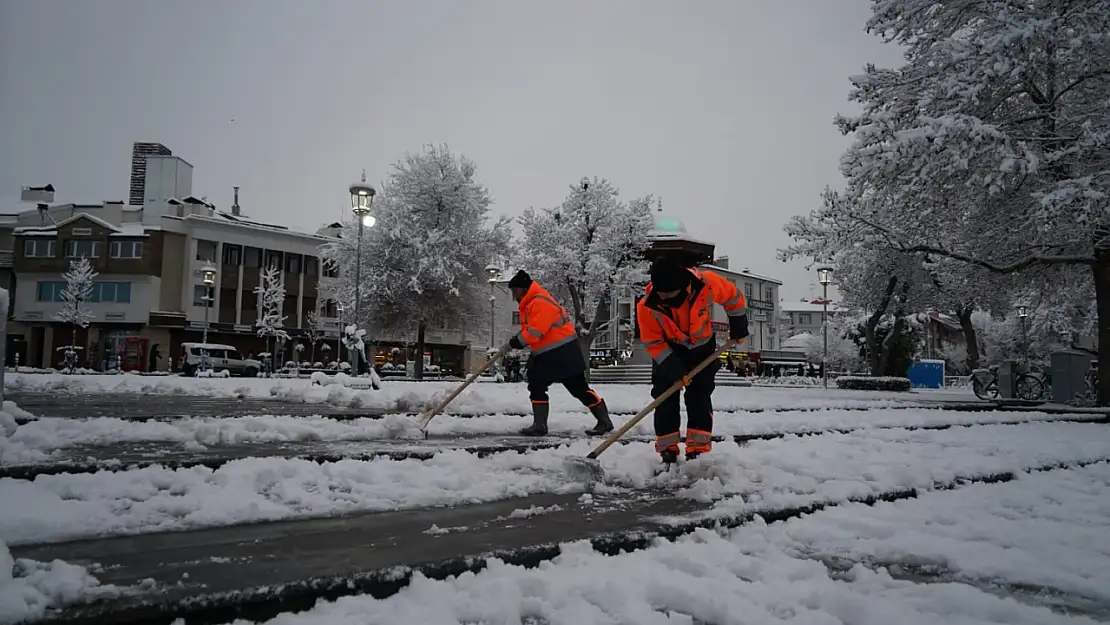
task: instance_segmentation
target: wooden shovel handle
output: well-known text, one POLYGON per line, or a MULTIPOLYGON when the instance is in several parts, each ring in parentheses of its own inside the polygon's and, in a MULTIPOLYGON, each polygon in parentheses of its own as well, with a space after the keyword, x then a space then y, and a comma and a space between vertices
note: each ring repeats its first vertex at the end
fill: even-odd
POLYGON ((502 349, 497 352, 477 371, 473 373, 446 398, 437 406, 423 415, 420 430, 424 431, 432 419, 482 374, 496 361, 500 359, 504 354, 504 350, 502 349))
POLYGON ((729 339, 713 353, 701 362, 681 379, 674 383, 662 394, 654 400, 612 434, 586 457, 595 459, 643 419, 647 415, 656 409, 659 405, 673 394, 688 385, 693 378, 735 344, 738 344, 743 341, 736 341, 729 339))

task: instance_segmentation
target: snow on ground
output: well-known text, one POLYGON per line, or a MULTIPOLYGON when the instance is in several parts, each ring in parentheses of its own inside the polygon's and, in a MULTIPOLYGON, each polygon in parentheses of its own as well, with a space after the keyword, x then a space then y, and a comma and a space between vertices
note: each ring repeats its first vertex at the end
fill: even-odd
POLYGON ((876 566, 900 567, 912 574, 962 582, 1026 587, 1087 599, 1088 603, 1104 606, 1104 616, 1110 616, 1110 514, 1110 462, 1080 468, 1022 475, 1014 482, 998 485, 975 484, 954 491, 925 494, 920 498, 870 506, 854 504, 830 508, 804 518, 766 528, 765 537, 793 555, 830 561, 845 560, 876 566))
POLYGON ((1053 472, 1025 478, 1010 486, 971 487, 964 491, 928 494, 919 501, 880 507, 875 521, 871 510, 858 505, 769 526, 758 524, 719 534, 704 529, 672 543, 661 542, 648 549, 615 556, 598 555, 586 542, 567 543, 555 560, 530 569, 491 561, 486 569, 436 582, 418 575, 409 586, 383 601, 366 595, 321 602, 306 612, 282 614, 266 622, 270 625, 349 625, 396 622, 448 625, 527 622, 560 625, 587 623, 635 623, 642 625, 772 623, 942 625, 1085 625, 1098 622, 1087 617, 1065 614, 965 583, 918 583, 893 577, 886 569, 855 564, 846 570, 832 569, 806 551, 812 537, 819 551, 829 539, 834 555, 865 556, 880 552, 899 559, 944 559, 968 577, 988 576, 1004 582, 1042 584, 1095 597, 1105 597, 1110 583, 1105 556, 1110 524, 1107 519, 1108 471, 1105 466, 1071 472, 1053 472), (1104 560, 1095 562, 1098 553, 1081 553, 1083 542, 1098 544, 1104 560))
MULTIPOLYGON (((361 407, 391 411, 418 412, 429 408, 458 386, 458 382, 415 382, 385 381, 380 391, 346 387, 341 385, 314 386, 309 379, 278 379, 256 378, 210 379, 173 376, 153 377, 134 375, 69 376, 60 374, 10 374, 6 383, 8 390, 73 393, 110 392, 197 395, 209 397, 247 397, 278 398, 290 401, 361 407)), ((807 409, 909 405, 922 401, 976 401, 970 391, 918 391, 910 393, 847 391, 837 389, 795 388, 718 387, 714 395, 715 408, 720 411, 784 408, 807 409)), ((458 414, 481 414, 529 411, 528 392, 524 384, 484 384, 470 386, 449 405, 449 411, 458 414)), ((635 413, 651 402, 647 385, 600 384, 595 387, 613 412, 635 413)), ((551 392, 554 409, 585 413, 586 409, 558 385, 551 392)))
POLYGON ((116 597, 121 593, 117 586, 103 585, 85 568, 58 560, 48 563, 24 559, 14 560, 6 544, 0 539, 0 625, 6 625, 45 615, 47 610, 85 601, 116 597))
MULTIPOLYGON (((339 421, 318 416, 197 417, 145 422, 114 418, 66 419, 40 419, 12 429, 9 437, 0 437, 0 466, 46 462, 71 446, 148 442, 176 443, 191 449, 248 443, 273 443, 309 441, 423 440, 414 416, 390 415, 382 419, 365 418, 347 421, 339 421)), ((753 412, 717 412, 714 433, 724 436, 781 432, 809 432, 836 429, 917 425, 955 425, 989 421, 1028 421, 1070 417, 1036 412, 961 412, 912 407, 895 410, 855 410, 833 409, 814 411, 753 412)), ((437 437, 456 435, 514 435, 530 421, 519 416, 499 414, 476 417, 438 416, 428 430, 437 437)), ((593 417, 585 413, 556 412, 550 420, 551 434, 582 436, 583 430, 594 425, 593 417)), ((655 436, 650 416, 633 428, 629 436, 655 436)))
MULTIPOLYGON (((565 471, 565 459, 587 455, 595 443, 583 440, 554 449, 498 454, 484 458, 459 450, 447 451, 427 460, 350 460, 319 464, 298 459, 256 458, 233 461, 214 470, 203 467, 173 470, 157 466, 125 471, 37 476, 33 481, 0 479, 0 501, 19 503, 0 508, 0 538, 14 544, 214 526, 254 521, 326 516, 345 513, 489 501, 544 492, 574 492, 584 487, 565 471)), ((924 488, 962 476, 981 475, 1055 463, 1110 458, 1110 431, 1103 425, 1036 423, 1015 426, 988 426, 938 431, 874 430, 754 442, 743 447, 730 443, 717 445, 714 452, 664 475, 655 475, 659 464, 649 442, 613 446, 602 456, 607 488, 673 488, 681 496, 705 502, 720 500, 721 511, 740 512, 859 497, 913 487, 924 488)))

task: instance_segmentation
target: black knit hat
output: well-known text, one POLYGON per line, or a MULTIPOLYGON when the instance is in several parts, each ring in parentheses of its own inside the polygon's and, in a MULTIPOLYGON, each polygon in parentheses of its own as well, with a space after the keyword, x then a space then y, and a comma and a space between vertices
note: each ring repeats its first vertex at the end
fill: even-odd
POLYGON ((664 258, 655 261, 650 268, 650 278, 654 290, 664 292, 674 291, 683 289, 689 285, 691 276, 689 271, 673 260, 664 258))
POLYGON ((533 281, 525 271, 519 270, 509 282, 508 285, 511 288, 518 288, 529 289, 533 281))

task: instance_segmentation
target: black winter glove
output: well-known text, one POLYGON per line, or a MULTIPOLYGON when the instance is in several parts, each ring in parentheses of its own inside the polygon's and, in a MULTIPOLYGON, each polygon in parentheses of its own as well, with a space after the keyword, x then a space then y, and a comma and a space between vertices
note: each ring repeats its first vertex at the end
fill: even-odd
POLYGON ((685 365, 677 355, 672 354, 661 362, 655 363, 656 370, 660 377, 668 384, 673 384, 688 374, 688 370, 685 365))
POLYGON ((515 335, 508 341, 508 346, 513 349, 521 350, 525 347, 521 341, 519 335, 515 335))
POLYGON ((729 338, 736 341, 749 337, 748 324, 748 319, 746 314, 735 316, 729 316, 729 338))

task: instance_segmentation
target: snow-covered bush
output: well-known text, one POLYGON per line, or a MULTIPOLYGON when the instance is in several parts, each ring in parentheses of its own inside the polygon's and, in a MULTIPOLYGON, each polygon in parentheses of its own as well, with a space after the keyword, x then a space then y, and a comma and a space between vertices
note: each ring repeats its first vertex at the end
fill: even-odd
POLYGON ((908 378, 881 376, 872 377, 842 376, 835 379, 837 388, 847 390, 884 391, 906 392, 911 390, 911 383, 908 378))

